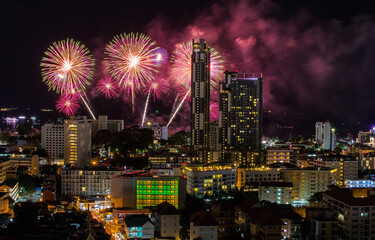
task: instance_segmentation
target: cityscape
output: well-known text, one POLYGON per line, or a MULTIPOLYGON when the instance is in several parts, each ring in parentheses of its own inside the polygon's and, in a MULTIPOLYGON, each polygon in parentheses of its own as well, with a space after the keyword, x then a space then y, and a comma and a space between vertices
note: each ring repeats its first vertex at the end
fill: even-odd
POLYGON ((375 6, 370 0, 359 3, 332 0, 309 3, 270 0, 250 1, 133 1, 9 2, 4 4, 3 22, 12 42, 4 45, 4 56, 9 59, 3 66, 2 93, 0 97, 0 240, 24 239, 113 240, 137 239, 228 240, 232 239, 271 240, 360 240, 375 239, 375 102, 373 73, 375 28, 375 6), (26 35, 31 40, 27 43, 21 38, 26 35))

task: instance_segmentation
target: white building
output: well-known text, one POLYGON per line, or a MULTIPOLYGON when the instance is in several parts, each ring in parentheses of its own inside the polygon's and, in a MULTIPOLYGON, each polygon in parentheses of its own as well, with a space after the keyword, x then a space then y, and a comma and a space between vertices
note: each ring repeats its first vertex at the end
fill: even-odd
POLYGON ((315 125, 316 130, 315 131, 315 141, 319 143, 322 147, 324 149, 329 150, 333 150, 335 146, 336 140, 336 138, 335 129, 333 128, 331 123, 327 121, 328 122, 317 122, 315 125))
POLYGON ((91 151, 91 147, 92 127, 90 122, 86 116, 71 116, 70 119, 64 120, 64 160, 65 164, 71 164, 77 167, 83 168, 90 166, 91 151))
POLYGON ((217 240, 218 230, 218 224, 211 214, 207 211, 202 210, 191 215, 190 218, 190 240, 192 240, 199 237, 203 240, 217 240))
POLYGON ((346 179, 346 183, 345 187, 348 188, 375 188, 375 182, 374 180, 366 179, 359 179, 355 180, 351 179, 348 179, 347 181, 346 179))
POLYGON ((171 238, 178 239, 179 237, 180 220, 180 216, 178 210, 172 205, 165 201, 155 207, 155 216, 154 214, 155 219, 154 221, 155 225, 155 229, 160 232, 161 239, 162 238, 171 238))
POLYGON ((264 183, 260 183, 259 188, 258 196, 260 201, 267 201, 279 204, 291 204, 293 199, 292 198, 292 193, 293 185, 292 183, 284 182, 262 182, 264 183))
POLYGON ((125 218, 125 230, 127 237, 127 239, 153 239, 154 237, 154 226, 151 220, 144 214, 133 214, 125 218))
POLYGON ((198 197, 202 197, 205 195, 211 195, 217 192, 222 191, 227 191, 235 188, 237 179, 237 168, 230 166, 204 166, 193 166, 185 167, 187 178, 187 193, 194 195, 198 197))
POLYGON ((237 186, 240 188, 245 186, 246 185, 250 186, 253 185, 257 185, 262 182, 273 182, 280 181, 280 172, 278 169, 274 168, 262 167, 258 167, 260 168, 238 168, 238 177, 237 186))
POLYGON ((48 157, 52 160, 59 159, 63 159, 64 157, 64 124, 60 123, 47 123, 42 126, 41 131, 41 147, 47 151, 48 157))
POLYGON ((96 196, 100 195, 105 196, 111 194, 111 176, 121 174, 125 172, 117 170, 109 170, 106 168, 99 168, 81 169, 74 169, 72 168, 62 169, 61 174, 61 186, 62 195, 83 196, 96 196))

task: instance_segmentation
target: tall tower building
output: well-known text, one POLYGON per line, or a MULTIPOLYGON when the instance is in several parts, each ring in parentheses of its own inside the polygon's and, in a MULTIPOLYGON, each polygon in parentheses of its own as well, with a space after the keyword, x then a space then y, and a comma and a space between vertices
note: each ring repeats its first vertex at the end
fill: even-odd
POLYGON ((91 154, 91 148, 92 128, 91 124, 86 116, 71 116, 70 119, 64 120, 64 164, 71 164, 79 168, 89 167, 90 164, 91 154))
POLYGON ((257 151, 261 149, 262 125, 262 74, 229 72, 225 71, 225 81, 220 83, 219 129, 220 133, 220 144, 223 151, 235 150, 238 151, 246 150, 257 151))
POLYGON ((209 134, 210 120, 209 116, 210 108, 209 110, 210 98, 210 50, 207 44, 204 39, 200 39, 197 43, 193 41, 192 63, 191 78, 191 137, 192 147, 195 149, 208 149, 209 145, 209 134))
POLYGON ((319 143, 325 150, 333 150, 335 146, 336 141, 336 137, 335 130, 330 122, 326 121, 328 122, 317 122, 315 125, 316 130, 315 133, 315 141, 319 143))

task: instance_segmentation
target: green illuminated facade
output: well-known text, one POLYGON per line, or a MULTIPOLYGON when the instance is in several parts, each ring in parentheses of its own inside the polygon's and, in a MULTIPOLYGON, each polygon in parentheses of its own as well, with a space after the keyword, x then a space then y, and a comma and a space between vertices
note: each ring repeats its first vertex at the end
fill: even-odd
POLYGON ((141 209, 147 206, 155 206, 165 201, 167 201, 171 204, 178 208, 178 178, 173 180, 166 180, 168 181, 160 180, 137 180, 136 187, 137 191, 136 200, 137 209, 141 209))
POLYGON ((151 173, 148 171, 142 171, 136 172, 113 176, 111 179, 111 199, 112 205, 116 208, 124 208, 122 207, 137 209, 154 206, 166 201, 173 205, 178 209, 184 208, 183 207, 186 195, 186 179, 184 178, 172 176, 157 176, 156 173, 151 173))

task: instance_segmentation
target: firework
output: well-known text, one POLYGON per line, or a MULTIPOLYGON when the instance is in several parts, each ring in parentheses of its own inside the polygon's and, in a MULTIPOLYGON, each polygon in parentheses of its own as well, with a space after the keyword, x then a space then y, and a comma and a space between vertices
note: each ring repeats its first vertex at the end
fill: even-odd
POLYGON ((164 64, 167 60, 168 58, 168 54, 166 50, 162 48, 158 48, 156 49, 152 52, 153 60, 154 63, 160 65, 164 64))
POLYGON ((142 119, 142 121, 141 125, 142 127, 145 121, 146 113, 148 108, 150 96, 152 93, 153 97, 153 100, 160 99, 161 97, 161 93, 167 90, 167 88, 164 84, 162 80, 162 78, 157 78, 149 82, 148 87, 146 90, 147 96, 144 111, 142 119))
POLYGON ((95 61, 87 48, 78 41, 74 41, 73 39, 68 39, 53 43, 45 53, 45 55, 42 59, 41 65, 42 69, 42 81, 48 85, 48 89, 62 94, 70 92, 72 88, 80 91, 84 91, 86 86, 88 85, 93 76, 95 61))
POLYGON ((109 76, 105 76, 104 78, 100 79, 97 85, 96 89, 99 93, 103 95, 107 98, 109 99, 113 98, 117 98, 119 90, 116 82, 109 76))
MULTIPOLYGON (((175 51, 172 54, 172 76, 182 85, 190 89, 191 83, 191 57, 193 49, 191 41, 186 43, 182 43, 177 46, 175 51)), ((211 49, 210 60, 210 85, 212 90, 222 78, 223 72, 224 71, 222 58, 218 51, 213 48, 209 48, 211 49)))
POLYGON ((63 113, 68 116, 76 114, 80 108, 80 106, 78 98, 72 95, 68 94, 64 94, 57 100, 56 105, 56 107, 58 111, 63 113))
MULTIPOLYGON (((145 86, 146 83, 153 79, 153 75, 157 72, 158 65, 154 63, 153 56, 153 52, 158 48, 154 47, 155 43, 151 39, 151 38, 143 34, 133 33, 128 34, 123 34, 115 36, 106 47, 105 52, 106 56, 105 61, 109 72, 119 83, 125 90, 129 88, 128 92, 134 95, 135 91, 145 86)), ((132 95, 133 110, 134 112, 134 97, 132 95)))
POLYGON ((185 101, 186 99, 190 94, 190 89, 184 96, 180 103, 173 114, 172 115, 168 123, 167 122, 167 127, 169 126, 175 117, 176 115, 179 111, 181 107, 185 101))
POLYGON ((210 102, 210 121, 214 121, 218 119, 219 113, 219 104, 216 102, 210 102))

